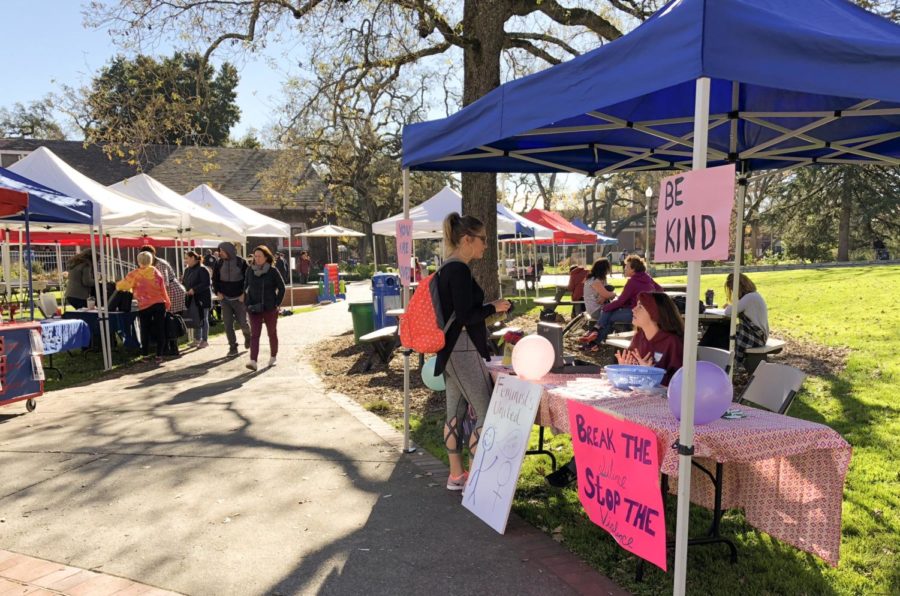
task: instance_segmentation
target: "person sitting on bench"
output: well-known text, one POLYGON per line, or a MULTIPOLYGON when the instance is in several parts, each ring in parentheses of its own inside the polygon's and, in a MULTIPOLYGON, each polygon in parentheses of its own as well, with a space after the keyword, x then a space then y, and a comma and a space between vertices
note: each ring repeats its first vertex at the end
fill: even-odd
POLYGON ((583 291, 585 309, 592 319, 597 320, 600 316, 601 310, 603 305, 611 300, 615 299, 616 295, 611 286, 607 285, 607 279, 612 273, 611 263, 605 258, 600 258, 595 261, 592 266, 588 278, 584 280, 583 291))
MULTIPOLYGON (((738 324, 735 337, 735 360, 739 363, 743 363, 748 348, 765 346, 769 335, 768 314, 767 305, 763 297, 759 294, 755 285, 744 273, 739 275, 737 308, 738 312, 738 324)), ((701 340, 699 345, 719 348, 729 350, 730 320, 712 324, 708 327, 701 340)), ((725 284, 726 301, 730 304, 725 308, 725 316, 730 318, 734 304, 732 299, 733 273, 727 276, 725 284)))
POLYGON ((636 255, 629 255, 625 261, 625 275, 628 279, 620 296, 616 299, 602 307, 602 312, 593 330, 581 338, 581 342, 587 344, 587 350, 593 352, 599 351, 600 347, 614 328, 615 323, 619 322, 630 323, 632 319, 632 311, 637 301, 637 296, 642 292, 658 292, 663 290, 646 271, 646 263, 642 258, 636 255))

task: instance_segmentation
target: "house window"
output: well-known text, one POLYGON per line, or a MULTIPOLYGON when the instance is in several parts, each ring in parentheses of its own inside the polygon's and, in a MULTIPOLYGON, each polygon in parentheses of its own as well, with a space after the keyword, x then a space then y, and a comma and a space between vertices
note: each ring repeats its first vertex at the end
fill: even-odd
POLYGON ((18 151, 0 150, 0 166, 6 169, 30 153, 26 151, 18 151))

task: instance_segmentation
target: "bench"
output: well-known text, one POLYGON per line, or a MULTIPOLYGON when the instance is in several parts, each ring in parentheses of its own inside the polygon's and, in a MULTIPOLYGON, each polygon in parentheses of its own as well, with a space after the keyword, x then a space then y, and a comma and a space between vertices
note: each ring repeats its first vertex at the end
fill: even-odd
POLYGON ((749 348, 745 350, 744 366, 747 371, 752 374, 761 362, 767 361, 770 354, 775 354, 779 353, 784 349, 786 342, 779 339, 770 337, 764 346, 749 348))
POLYGON ((616 349, 628 349, 630 345, 635 332, 634 330, 630 330, 610 334, 603 343, 616 349))
POLYGON ((363 372, 367 372, 372 368, 374 357, 377 355, 387 367, 392 357, 394 352, 399 345, 398 327, 395 325, 390 325, 374 331, 360 337, 359 344, 370 344, 372 349, 367 358, 363 367, 363 372))

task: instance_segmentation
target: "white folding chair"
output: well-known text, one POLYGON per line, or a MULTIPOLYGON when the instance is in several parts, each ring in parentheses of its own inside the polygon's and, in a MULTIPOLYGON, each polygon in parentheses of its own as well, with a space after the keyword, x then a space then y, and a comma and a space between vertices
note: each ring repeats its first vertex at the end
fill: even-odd
POLYGON ((755 404, 783 415, 788 409, 806 377, 805 373, 791 366, 764 362, 758 365, 738 401, 755 404))
POLYGON ((729 351, 723 349, 705 346, 698 346, 697 351, 697 361, 706 361, 714 363, 727 373, 729 370, 731 362, 731 356, 729 351))
POLYGON ((53 317, 56 313, 58 308, 58 304, 54 294, 47 292, 40 294, 38 307, 45 319, 53 317))

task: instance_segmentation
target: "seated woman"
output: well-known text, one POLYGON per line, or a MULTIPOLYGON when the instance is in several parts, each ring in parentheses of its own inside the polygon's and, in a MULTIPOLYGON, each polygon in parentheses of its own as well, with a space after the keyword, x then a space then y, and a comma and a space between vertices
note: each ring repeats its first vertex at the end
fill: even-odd
MULTIPOLYGON (((737 304, 738 320, 735 343, 735 358, 737 363, 742 363, 748 348, 764 346, 768 339, 769 330, 767 305, 763 297, 759 294, 755 285, 745 274, 740 274, 738 282, 738 299, 737 304)), ((710 325, 701 340, 699 345, 714 347, 729 350, 729 342, 730 322, 724 321, 710 325)), ((726 299, 729 304, 725 310, 726 317, 730 317, 734 306, 732 294, 733 280, 733 274, 729 274, 726 279, 725 286, 726 299)))
POLYGON ((586 310, 594 320, 599 319, 602 306, 609 301, 615 298, 615 294, 611 286, 607 286, 607 278, 611 275, 612 271, 609 261, 605 258, 600 258, 595 261, 591 268, 588 278, 584 280, 583 295, 586 310))
POLYGON ((667 386, 674 373, 682 366, 683 357, 684 325, 683 320, 673 301, 667 294, 660 292, 644 292, 638 295, 638 299, 633 311, 633 323, 637 330, 628 349, 620 351, 615 355, 619 364, 628 364, 650 366, 661 368, 666 371, 661 384, 667 386))
MULTIPOLYGON (((619 364, 652 366, 666 370, 661 384, 667 386, 672 377, 682 365, 683 357, 684 326, 682 318, 671 298, 663 292, 642 292, 637 297, 633 311, 633 322, 637 330, 628 349, 617 352, 616 357, 619 364)), ((577 470, 574 458, 545 478, 550 485, 562 488, 568 486, 576 480, 577 470)))
POLYGON ((599 347, 613 330, 615 323, 630 323, 632 319, 632 310, 636 303, 638 294, 642 292, 658 292, 662 289, 651 277, 646 271, 645 261, 637 255, 630 255, 625 260, 625 276, 628 280, 620 296, 616 299, 602 307, 602 312, 592 332, 579 339, 584 343, 589 344, 588 350, 594 352, 599 351, 599 347))

